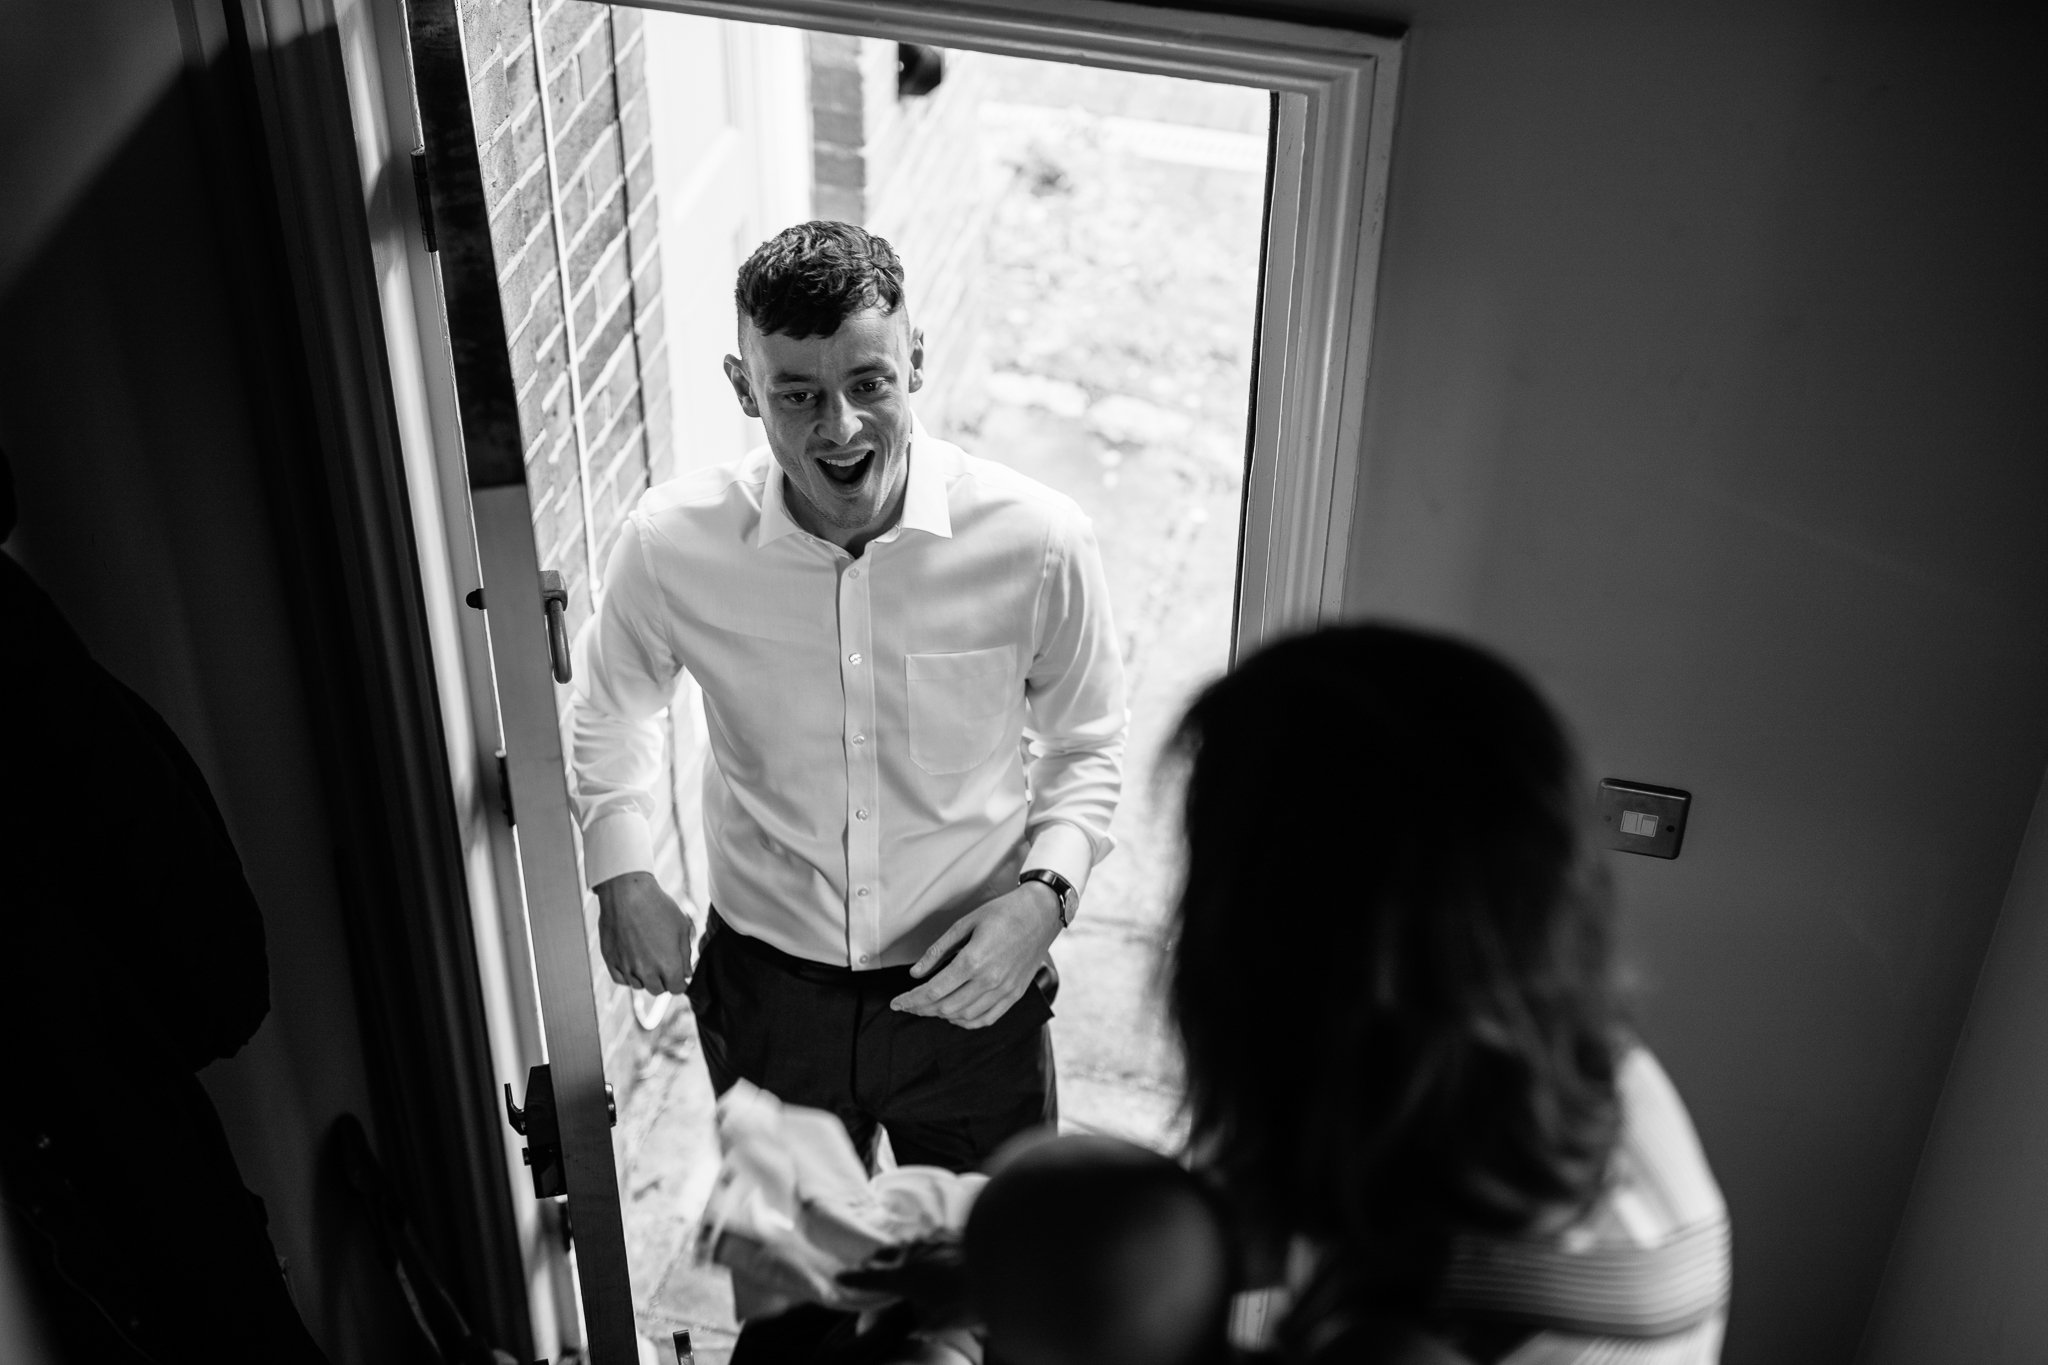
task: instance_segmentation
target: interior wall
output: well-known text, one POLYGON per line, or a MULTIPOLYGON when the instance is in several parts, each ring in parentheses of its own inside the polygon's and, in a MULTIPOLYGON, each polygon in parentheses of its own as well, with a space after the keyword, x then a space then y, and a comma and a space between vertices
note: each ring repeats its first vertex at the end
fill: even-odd
MULTIPOLYGON (((160 711, 206 773, 264 915, 273 1008, 250 1044, 203 1073, 247 1183, 267 1203, 273 1239, 308 1327, 339 1362, 411 1359, 410 1328, 353 1211, 320 1161, 333 1119, 353 1111, 377 1133, 351 976, 330 823, 262 464, 311 455, 266 445, 246 325, 233 309, 235 257, 211 189, 232 165, 196 97, 201 73, 219 57, 218 30, 194 4, 139 6, 115 0, 0 0, 0 125, 8 129, 0 173, 9 208, 0 266, 0 437, 17 479, 21 523, 6 547, 43 585, 100 661, 160 711)), ((79 965, 78 1008, 123 986, 79 965)), ((119 773, 107 773, 107 800, 123 800, 119 773)), ((147 1115, 138 1115, 137 1154, 147 1154, 147 1115)))
POLYGON ((1736 1277, 1728 1362, 1847 1361, 1854 1355, 2048 754, 2048 275, 2048 150, 2036 63, 2044 31, 2036 8, 1849 6, 1814 0, 1666 5, 1427 0, 1379 6, 1327 0, 1285 7, 1295 17, 1407 24, 1347 611, 1413 619, 1478 636, 1526 664, 1579 727, 1596 776, 1624 776, 1691 790, 1695 807, 1680 860, 1614 857, 1641 994, 1640 1025, 1687 1098, 1733 1209, 1736 1277))
POLYGON ((2048 1337, 2048 1296, 2042 1293, 2042 1268, 2048 1265, 2048 1068, 2042 1065, 2043 1040, 2048 1038, 2048 783, 2044 783, 1991 945, 1861 1355, 1864 1365, 1901 1365, 1934 1360, 1967 1360, 1982 1365, 2024 1365, 2039 1359, 2048 1337))

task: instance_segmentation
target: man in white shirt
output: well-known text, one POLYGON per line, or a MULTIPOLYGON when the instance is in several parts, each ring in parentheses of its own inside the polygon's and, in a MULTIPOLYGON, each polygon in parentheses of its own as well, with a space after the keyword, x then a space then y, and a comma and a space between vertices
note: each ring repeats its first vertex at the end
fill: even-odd
POLYGON ((916 425, 908 396, 922 386, 923 342, 905 307, 901 267, 886 241, 844 223, 804 223, 763 244, 738 274, 740 353, 724 363, 744 412, 762 419, 769 443, 735 465, 690 474, 649 491, 627 521, 606 571, 604 602, 579 639, 573 751, 588 876, 600 899, 600 948, 616 980, 653 991, 688 990, 715 1087, 743 1077, 785 1100, 835 1111, 864 1150, 883 1127, 899 1160, 971 1170, 1012 1134, 1056 1116, 1049 1041, 1051 941, 1070 920, 1092 865, 1108 852, 1127 726, 1121 664, 1093 531, 1074 502, 1000 465, 971 457, 916 425), (661 739, 654 723, 685 667, 702 688, 711 746, 704 800, 713 912, 692 974, 690 921, 649 872, 661 739))

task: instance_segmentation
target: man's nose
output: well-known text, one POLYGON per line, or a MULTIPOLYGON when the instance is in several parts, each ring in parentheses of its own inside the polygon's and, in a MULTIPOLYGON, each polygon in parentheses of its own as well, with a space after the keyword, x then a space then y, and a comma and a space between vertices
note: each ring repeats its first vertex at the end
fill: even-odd
POLYGON ((851 405, 840 395, 828 394, 821 398, 816 425, 817 435, 834 446, 843 445, 853 440, 860 432, 859 418, 851 405))

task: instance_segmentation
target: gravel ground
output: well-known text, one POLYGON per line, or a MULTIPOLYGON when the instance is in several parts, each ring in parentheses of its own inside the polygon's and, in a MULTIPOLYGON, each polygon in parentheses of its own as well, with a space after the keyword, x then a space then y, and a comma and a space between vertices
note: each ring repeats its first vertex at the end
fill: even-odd
POLYGON ((1077 924, 1054 946, 1063 984, 1054 1027, 1064 1124, 1170 1146, 1178 1094, 1177 1068, 1154 988, 1163 926, 1174 890, 1174 829, 1154 768, 1169 729, 1192 692, 1226 666, 1231 628, 1264 178, 1265 93, 1038 63, 995 62, 981 127, 996 209, 991 229, 986 334, 988 408, 964 443, 1074 496, 1096 523, 1129 677, 1133 726, 1125 792, 1115 826, 1119 849, 1095 871, 1077 924))
MULTIPOLYGON (((982 58, 987 95, 980 126, 993 211, 985 305, 984 400, 952 436, 974 452, 1003 461, 1075 497, 1095 520, 1132 687, 1133 735, 1115 854, 1095 871, 1078 923, 1054 947, 1063 980, 1054 1030, 1064 1124, 1169 1147, 1176 1137, 1177 1065, 1154 990, 1164 923, 1174 888, 1171 810, 1155 787, 1155 759, 1176 715, 1193 690, 1225 667, 1230 636, 1259 249, 1267 104, 1266 93, 1032 62, 982 58)), ((726 1277, 690 1266, 687 1244, 715 1168, 710 1097, 687 1008, 672 1009, 621 1116, 619 1145, 634 1288, 644 1333, 665 1351, 670 1331, 688 1326, 704 1365, 724 1365, 733 1333, 726 1277)))

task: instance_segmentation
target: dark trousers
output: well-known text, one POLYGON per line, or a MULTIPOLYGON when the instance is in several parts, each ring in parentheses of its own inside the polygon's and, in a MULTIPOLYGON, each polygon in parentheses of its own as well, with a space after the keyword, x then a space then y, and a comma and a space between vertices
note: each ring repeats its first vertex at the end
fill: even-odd
MULTIPOLYGON (((1048 1022, 1058 980, 1049 965, 1005 1016, 979 1031, 889 1009, 889 1001, 918 984, 905 966, 861 972, 797 958, 731 929, 713 909, 688 991, 713 1088, 721 1095, 738 1079, 747 1079, 782 1100, 832 1112, 845 1124, 857 1150, 871 1163, 877 1131, 886 1131, 898 1164, 927 1164, 965 1173, 979 1167, 1008 1139, 1032 1127, 1057 1123, 1057 1103, 1048 1022)), ((855 1315, 804 1304, 777 1317, 745 1323, 732 1357, 733 1365, 806 1365, 867 1359, 854 1335, 855 1315)))
POLYGON ((885 1130, 899 1164, 929 1164, 960 1172, 978 1169, 1006 1140, 1032 1127, 1057 1123, 1057 1105, 1048 1022, 1057 979, 1049 966, 1001 1019, 981 1030, 965 1030, 945 1020, 893 1011, 889 1001, 918 984, 905 967, 858 972, 791 956, 731 928, 712 910, 688 992, 712 1083, 719 1095, 742 1077, 786 1102, 831 1111, 843 1121, 858 1151, 871 1158, 878 1129, 885 1130))

